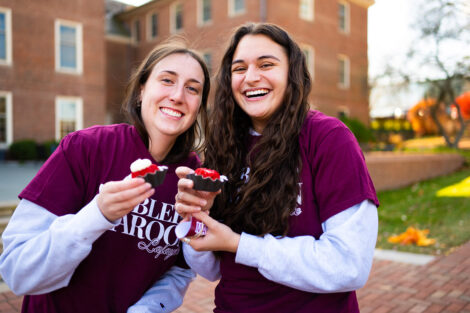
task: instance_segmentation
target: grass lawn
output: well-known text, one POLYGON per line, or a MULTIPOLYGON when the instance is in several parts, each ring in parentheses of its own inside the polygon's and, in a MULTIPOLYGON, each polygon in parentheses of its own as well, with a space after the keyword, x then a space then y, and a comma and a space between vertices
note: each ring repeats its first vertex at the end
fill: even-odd
POLYGON ((467 167, 453 174, 417 183, 410 187, 389 191, 378 192, 378 197, 381 204, 379 208, 379 232, 377 244, 377 248, 436 255, 449 253, 456 247, 470 240, 470 197, 437 197, 436 192, 442 188, 458 183, 470 176, 470 167, 467 167), (411 245, 390 244, 387 240, 389 236, 401 234, 410 226, 421 229, 430 229, 427 237, 436 239, 436 243, 430 246, 422 247, 411 245))

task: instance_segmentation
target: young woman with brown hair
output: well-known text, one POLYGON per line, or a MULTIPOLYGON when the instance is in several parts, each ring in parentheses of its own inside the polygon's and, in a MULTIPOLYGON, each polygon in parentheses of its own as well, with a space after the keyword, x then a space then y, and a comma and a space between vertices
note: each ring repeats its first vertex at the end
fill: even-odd
POLYGON ((317 111, 310 111, 307 99, 311 88, 311 81, 302 51, 285 30, 273 24, 248 24, 237 29, 228 48, 223 56, 210 126, 206 135, 205 158, 204 165, 229 177, 220 194, 194 191, 192 181, 184 178, 192 170, 182 167, 176 170, 180 177, 176 206, 177 212, 186 218, 191 215, 203 221, 208 227, 207 235, 197 238, 185 238, 183 247, 188 264, 198 273, 211 280, 221 279, 215 291, 215 312, 359 312, 355 291, 365 283, 371 267, 378 227, 377 212, 378 201, 361 151, 354 136, 344 124, 317 111), (201 200, 207 201, 208 206, 201 207, 201 200), (213 203, 209 216, 206 208, 213 203))

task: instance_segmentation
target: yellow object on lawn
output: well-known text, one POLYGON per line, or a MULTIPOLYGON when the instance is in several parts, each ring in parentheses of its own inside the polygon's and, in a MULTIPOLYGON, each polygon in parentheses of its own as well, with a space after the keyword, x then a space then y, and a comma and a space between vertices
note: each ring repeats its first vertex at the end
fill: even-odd
POLYGON ((388 242, 396 244, 408 245, 409 244, 415 244, 419 246, 428 246, 434 244, 437 240, 426 237, 429 232, 429 229, 422 230, 412 227, 408 227, 407 230, 399 235, 389 237, 388 242))
POLYGON ((441 197, 470 197, 470 177, 467 177, 467 178, 456 184, 445 187, 437 191, 436 196, 441 197))

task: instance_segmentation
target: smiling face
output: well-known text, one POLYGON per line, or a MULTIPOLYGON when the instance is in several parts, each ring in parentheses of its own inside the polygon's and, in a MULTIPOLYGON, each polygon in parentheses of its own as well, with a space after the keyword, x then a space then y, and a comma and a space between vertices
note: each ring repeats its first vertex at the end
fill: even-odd
POLYGON ((174 142, 178 136, 185 132, 195 122, 201 102, 204 83, 204 74, 200 64, 194 58, 187 54, 178 53, 169 55, 158 62, 154 67, 145 84, 141 87, 140 100, 142 101, 141 108, 141 114, 143 122, 152 142, 162 142, 162 138, 167 142, 174 142))
POLYGON ((234 53, 231 68, 231 86, 234 97, 237 103, 245 113, 250 116, 254 129, 260 134, 273 114, 282 104, 287 85, 288 73, 289 66, 288 57, 283 47, 264 35, 246 35, 240 41, 234 53))

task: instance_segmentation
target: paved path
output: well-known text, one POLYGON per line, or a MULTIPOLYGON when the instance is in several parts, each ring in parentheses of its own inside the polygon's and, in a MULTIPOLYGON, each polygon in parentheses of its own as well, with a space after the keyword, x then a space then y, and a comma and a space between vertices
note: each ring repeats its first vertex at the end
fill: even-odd
MULTIPOLYGON (((470 313, 470 241, 449 255, 435 258, 432 262, 422 265, 379 259, 375 259, 370 277, 365 287, 357 292, 361 313, 452 313, 456 312, 465 313, 470 313)), ((212 312, 213 306, 213 293, 216 283, 211 283, 199 276, 190 286, 182 307, 174 312, 179 313, 201 313, 212 312)), ((21 299, 8 291, 0 294, 0 312, 11 313, 20 311, 21 299)), ((272 312, 276 313, 286 313, 284 312, 272 312)))

